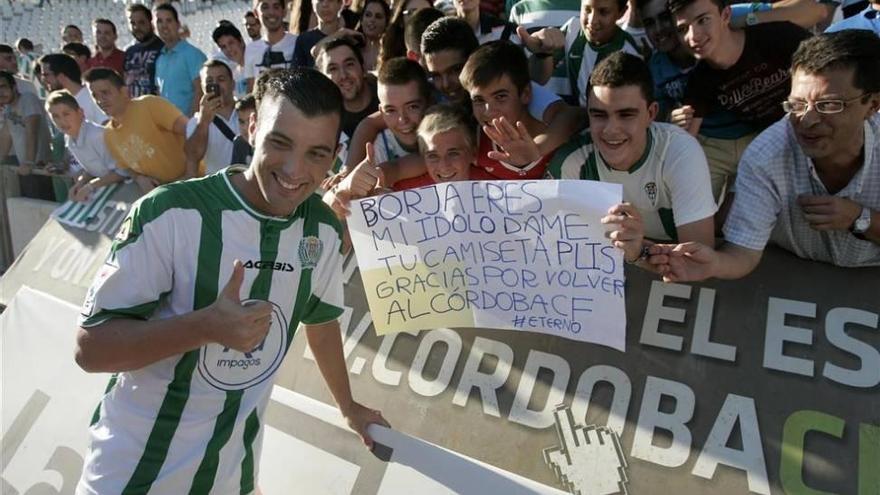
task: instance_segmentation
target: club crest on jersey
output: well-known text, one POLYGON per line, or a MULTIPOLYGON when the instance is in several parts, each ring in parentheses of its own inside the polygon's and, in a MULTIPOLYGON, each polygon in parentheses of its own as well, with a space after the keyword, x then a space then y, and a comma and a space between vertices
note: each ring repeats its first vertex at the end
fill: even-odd
POLYGON ((321 240, 314 236, 307 236, 300 241, 298 251, 300 263, 303 269, 311 269, 315 268, 321 256, 323 249, 323 244, 321 240))
MULTIPOLYGON (((270 379, 281 365, 288 346, 288 324, 283 312, 279 306, 269 301, 272 306, 272 321, 268 332, 262 342, 248 352, 242 352, 217 344, 209 344, 199 350, 198 370, 203 379, 211 385, 223 391, 244 390, 270 379)), ((241 302, 245 305, 256 300, 250 299, 241 302)))
POLYGON ((656 206, 657 187, 655 182, 648 182, 644 187, 646 193, 651 201, 652 205, 656 206))

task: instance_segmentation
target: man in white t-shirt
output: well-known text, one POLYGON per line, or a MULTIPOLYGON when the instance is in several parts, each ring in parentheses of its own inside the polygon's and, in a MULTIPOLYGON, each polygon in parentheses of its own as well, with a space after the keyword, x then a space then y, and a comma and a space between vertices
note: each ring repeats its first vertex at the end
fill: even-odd
POLYGON ((297 37, 284 29, 284 21, 287 17, 285 0, 254 0, 254 11, 263 26, 263 34, 262 38, 247 45, 244 58, 244 76, 247 81, 248 92, 252 92, 255 81, 259 74, 270 68, 290 68, 292 64, 297 37))
POLYGON ((121 493, 186 493, 251 494, 257 491, 264 419, 275 377, 301 323, 319 370, 343 416, 369 449, 374 444, 366 428, 373 423, 388 425, 379 412, 365 407, 352 399, 338 319, 343 314, 342 229, 332 212, 313 194, 334 158, 343 101, 336 86, 316 71, 297 69, 273 72, 257 94, 258 114, 249 123, 256 136, 256 150, 249 167, 231 167, 203 179, 177 182, 158 187, 133 205, 83 305, 75 360, 87 372, 115 372, 90 427, 90 447, 76 493, 82 495, 121 493))
POLYGON ((232 72, 225 62, 218 60, 208 60, 200 70, 203 95, 200 101, 199 111, 188 121, 186 129, 186 141, 184 146, 188 176, 199 176, 199 169, 203 168, 206 174, 213 174, 230 164, 235 136, 241 133, 233 93, 234 82, 232 72), (199 162, 203 162, 204 167, 199 167, 199 162))
POLYGON ((65 54, 54 53, 40 57, 39 62, 42 79, 48 90, 53 91, 65 89, 76 98, 78 104, 85 114, 86 119, 100 125, 104 124, 108 119, 107 115, 98 107, 91 94, 83 85, 81 77, 82 73, 78 64, 73 58, 65 54))
POLYGON ((624 250, 626 261, 650 268, 646 262, 647 248, 653 243, 643 238, 662 241, 668 239, 689 240, 710 243, 714 240, 714 215, 716 206, 712 195, 706 159, 696 139, 674 125, 652 122, 659 108, 652 95, 653 87, 648 66, 638 57, 620 51, 608 56, 596 66, 590 78, 589 107, 591 125, 589 134, 580 136, 558 150, 548 169, 556 179, 599 180, 623 185, 623 202, 613 207, 602 221, 615 226, 610 235, 615 245, 624 250))
POLYGON ((119 170, 104 141, 104 127, 87 120, 75 97, 65 90, 57 90, 48 95, 45 106, 52 122, 65 136, 65 146, 82 168, 68 192, 69 199, 78 202, 84 202, 90 199, 93 194, 105 186, 125 180, 128 174, 119 170))

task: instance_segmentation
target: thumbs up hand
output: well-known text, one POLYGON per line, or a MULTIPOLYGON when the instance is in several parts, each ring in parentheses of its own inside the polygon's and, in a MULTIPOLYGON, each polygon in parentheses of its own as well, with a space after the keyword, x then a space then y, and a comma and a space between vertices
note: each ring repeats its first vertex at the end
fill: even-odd
POLYGON ((249 352, 262 342, 269 330, 272 319, 272 305, 266 301, 249 301, 243 304, 239 295, 244 277, 244 268, 240 260, 235 260, 232 274, 226 285, 218 294, 216 301, 212 304, 210 313, 213 317, 214 323, 211 330, 211 340, 217 343, 241 352, 249 352))
POLYGON ((528 50, 534 54, 551 54, 560 49, 564 48, 565 42, 565 36, 560 29, 553 27, 549 27, 543 28, 533 33, 529 33, 525 27, 519 26, 517 29, 517 34, 522 41, 522 43, 528 50))

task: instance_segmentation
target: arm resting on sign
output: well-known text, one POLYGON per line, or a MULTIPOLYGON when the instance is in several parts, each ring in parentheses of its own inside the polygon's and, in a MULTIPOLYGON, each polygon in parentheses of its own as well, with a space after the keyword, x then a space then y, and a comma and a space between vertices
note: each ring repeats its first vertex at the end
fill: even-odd
POLYGON ((304 325, 308 342, 326 384, 340 411, 346 419, 350 428, 358 434, 367 448, 372 449, 373 445, 373 440, 367 432, 367 427, 373 423, 385 426, 389 426, 379 411, 367 408, 355 401, 352 397, 345 359, 344 360, 341 332, 338 319, 323 323, 312 325, 304 325))

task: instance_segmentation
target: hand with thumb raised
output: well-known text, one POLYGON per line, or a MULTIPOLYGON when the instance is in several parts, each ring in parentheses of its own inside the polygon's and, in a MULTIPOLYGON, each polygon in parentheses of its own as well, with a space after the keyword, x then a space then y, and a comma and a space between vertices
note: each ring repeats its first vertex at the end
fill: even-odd
POLYGON ((248 301, 242 305, 240 294, 244 278, 244 268, 240 260, 235 260, 232 273, 227 283, 219 293, 215 302, 208 308, 212 319, 210 334, 210 339, 217 343, 242 352, 248 352, 254 349, 265 337, 269 330, 272 320, 272 305, 266 301, 248 301))

